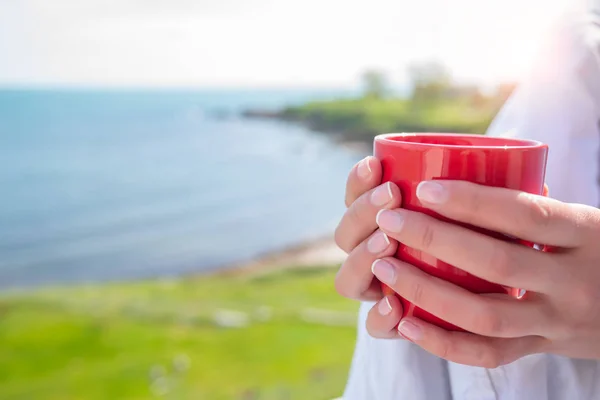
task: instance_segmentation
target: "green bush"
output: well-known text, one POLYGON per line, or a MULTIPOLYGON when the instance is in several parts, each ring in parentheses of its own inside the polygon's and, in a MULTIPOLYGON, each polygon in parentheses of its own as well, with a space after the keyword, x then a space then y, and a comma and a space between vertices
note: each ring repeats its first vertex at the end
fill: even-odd
POLYGON ((370 97, 355 99, 347 99, 323 102, 312 102, 301 106, 288 108, 282 111, 280 115, 284 119, 302 123, 315 130, 341 134, 350 139, 356 139, 370 141, 375 134, 390 132, 450 132, 483 133, 499 109, 499 103, 493 99, 480 98, 477 103, 464 99, 425 101, 416 101, 401 99, 382 99, 370 97))

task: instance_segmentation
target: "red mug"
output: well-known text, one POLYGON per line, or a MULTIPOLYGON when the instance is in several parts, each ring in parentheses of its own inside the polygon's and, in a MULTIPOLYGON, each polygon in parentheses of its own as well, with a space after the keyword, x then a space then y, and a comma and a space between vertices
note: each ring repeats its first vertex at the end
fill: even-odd
MULTIPOLYGON (((380 134, 374 138, 374 156, 381 161, 383 172, 383 182, 391 181, 400 188, 402 195, 402 207, 409 210, 421 212, 442 220, 457 223, 444 218, 423 206, 416 196, 416 188, 420 182, 430 180, 461 180, 489 186, 508 188, 539 195, 543 194, 548 146, 537 141, 494 137, 470 134, 420 133, 380 134)), ((421 269, 429 274, 453 283, 475 293, 502 293, 517 297, 521 294, 519 288, 510 288, 483 280, 418 250, 399 244, 396 257, 421 269)), ((403 308, 403 317, 413 316, 448 330, 463 331, 463 330, 431 314, 400 297, 403 308)), ((471 229, 505 240, 510 240, 530 246, 534 244, 513 239, 497 233, 462 224, 471 229)), ((386 295, 395 293, 388 287, 382 284, 383 291, 386 295)))

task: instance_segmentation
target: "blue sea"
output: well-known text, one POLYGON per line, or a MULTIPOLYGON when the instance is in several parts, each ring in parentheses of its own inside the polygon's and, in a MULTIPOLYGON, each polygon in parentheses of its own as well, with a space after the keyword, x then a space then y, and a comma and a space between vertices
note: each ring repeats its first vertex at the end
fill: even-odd
POLYGON ((244 119, 238 115, 240 111, 249 108, 273 109, 314 99, 325 99, 348 96, 352 91, 320 90, 223 90, 201 91, 149 90, 0 90, 0 288, 121 280, 168 276, 215 269, 331 233, 343 210, 343 192, 347 172, 362 155, 331 142, 328 136, 282 122, 244 119))

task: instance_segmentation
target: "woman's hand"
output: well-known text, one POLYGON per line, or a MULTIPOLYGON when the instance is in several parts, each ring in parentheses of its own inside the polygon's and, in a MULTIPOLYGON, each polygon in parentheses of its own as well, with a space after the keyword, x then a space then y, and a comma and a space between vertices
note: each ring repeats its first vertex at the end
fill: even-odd
MULTIPOLYGON (((520 300, 502 295, 478 295, 427 274, 413 266, 390 257, 378 257, 371 267, 375 276, 409 301, 437 316, 472 333, 449 332, 412 317, 403 318, 398 327, 400 333, 429 352, 458 363, 493 368, 533 353, 553 353, 578 358, 600 359, 600 210, 583 205, 567 204, 548 198, 506 189, 485 187, 465 182, 447 181, 421 182, 416 193, 425 206, 446 217, 532 242, 549 246, 550 252, 542 252, 520 245, 495 239, 458 226, 440 221, 423 214, 401 209, 385 210, 378 213, 376 218, 379 228, 391 238, 408 246, 418 249, 474 275, 495 283, 528 290, 526 296, 520 300)), ((359 245, 350 256, 350 269, 364 271, 369 261, 359 245)), ((380 323, 381 317, 372 312, 367 323, 368 327, 380 323)), ((362 225, 364 232, 368 224, 365 215, 362 225)), ((366 282, 364 278, 355 282, 366 282)))
POLYGON ((381 185, 381 163, 373 157, 367 157, 356 165, 350 172, 346 187, 346 204, 348 208, 336 230, 335 237, 337 245, 349 255, 337 274, 335 285, 338 292, 345 297, 365 301, 378 301, 371 311, 367 328, 371 335, 381 338, 396 338, 400 337, 396 327, 402 314, 402 308, 396 296, 383 297, 380 282, 374 278, 371 268, 372 263, 377 259, 393 255, 397 248, 397 242, 388 238, 376 225, 376 215, 381 209, 397 209, 401 202, 400 191, 394 184, 388 183, 381 185))

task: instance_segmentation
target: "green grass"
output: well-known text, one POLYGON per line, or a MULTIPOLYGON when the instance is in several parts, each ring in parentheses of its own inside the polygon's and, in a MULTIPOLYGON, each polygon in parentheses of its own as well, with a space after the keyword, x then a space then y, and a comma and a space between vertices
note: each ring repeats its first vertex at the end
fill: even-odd
POLYGON ((374 134, 392 132, 450 132, 483 133, 499 109, 501 102, 493 98, 488 99, 484 98, 477 101, 462 99, 431 101, 417 101, 393 98, 386 99, 370 98, 360 98, 329 101, 312 102, 300 106, 287 108, 281 112, 281 117, 285 119, 303 123, 317 130, 342 134, 346 139, 371 141, 374 134))
POLYGON ((355 340, 354 316, 358 305, 339 296, 333 290, 334 269, 329 268, 284 270, 260 276, 226 275, 168 280, 44 289, 35 292, 7 294, 0 296, 0 399, 182 399, 331 399, 342 394, 355 340), (244 312, 249 322, 241 327, 226 327, 214 321, 222 310, 244 312), (338 325, 326 323, 336 321, 329 317, 318 319, 323 309, 341 318, 338 325))

